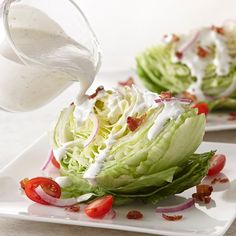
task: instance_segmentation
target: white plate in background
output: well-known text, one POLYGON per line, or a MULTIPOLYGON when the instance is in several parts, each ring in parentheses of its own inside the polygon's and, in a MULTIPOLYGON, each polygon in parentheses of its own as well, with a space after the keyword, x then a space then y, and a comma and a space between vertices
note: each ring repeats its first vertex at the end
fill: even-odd
MULTIPOLYGON (((212 197, 213 201, 210 205, 204 206, 197 205, 177 214, 183 214, 184 218, 180 221, 174 222, 165 221, 159 214, 155 213, 155 206, 149 205, 130 205, 119 207, 115 207, 118 216, 112 220, 91 220, 82 213, 71 213, 67 212, 62 208, 40 205, 32 202, 23 195, 19 190, 19 181, 26 177, 35 177, 40 176, 40 169, 47 157, 49 150, 48 139, 45 134, 16 159, 0 172, 0 184, 1 188, 0 197, 0 216, 26 220, 74 225, 113 229, 164 235, 183 236, 187 235, 195 236, 199 235, 216 236, 220 236, 224 234, 230 226, 234 220, 236 215, 236 169, 235 144, 211 143, 202 143, 198 152, 213 150, 218 150, 219 153, 224 153, 227 157, 227 162, 223 172, 230 181, 230 185, 228 184, 219 191, 213 192, 212 197), (144 214, 144 219, 138 221, 134 220, 127 220, 126 217, 127 212, 133 209, 139 210, 144 214)), ((179 195, 179 197, 189 198, 195 189, 190 189, 179 195)), ((174 204, 175 202, 173 198, 169 198, 166 202, 174 204)))

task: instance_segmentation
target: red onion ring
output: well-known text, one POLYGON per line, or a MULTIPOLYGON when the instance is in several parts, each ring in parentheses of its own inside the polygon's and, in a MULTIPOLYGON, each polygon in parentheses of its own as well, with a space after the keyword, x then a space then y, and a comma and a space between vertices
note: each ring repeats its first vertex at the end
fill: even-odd
POLYGON ((91 198, 94 194, 93 193, 89 193, 79 196, 81 197, 73 198, 62 199, 60 198, 56 198, 49 195, 48 195, 40 186, 36 188, 35 191, 43 200, 47 202, 51 205, 59 207, 68 207, 78 203, 86 201, 91 198))
POLYGON ((182 103, 189 104, 193 103, 192 102, 192 100, 184 98, 159 98, 161 99, 156 99, 155 102, 158 103, 169 102, 174 101, 178 101, 182 103))
POLYGON ((51 151, 48 158, 46 162, 41 169, 43 171, 45 171, 50 163, 51 163, 53 156, 53 152, 51 149, 51 151))
POLYGON ((106 220, 111 220, 115 218, 116 216, 116 211, 112 209, 107 213, 106 213, 104 217, 101 219, 106 220))
POLYGON ((184 210, 189 208, 195 204, 195 200, 192 198, 189 199, 182 203, 177 205, 171 206, 158 207, 156 208, 156 212, 161 213, 168 213, 180 211, 184 210))
POLYGON ((183 45, 181 49, 178 50, 178 52, 182 53, 188 49, 198 38, 200 35, 200 31, 197 31, 189 41, 184 44, 186 45, 183 45))

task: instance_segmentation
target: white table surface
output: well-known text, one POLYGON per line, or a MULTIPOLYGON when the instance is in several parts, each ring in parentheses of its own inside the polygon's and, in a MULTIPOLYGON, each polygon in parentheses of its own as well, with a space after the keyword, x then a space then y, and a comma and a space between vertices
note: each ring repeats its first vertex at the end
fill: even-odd
MULTIPOLYGON (((235 15, 236 1, 231 0, 221 1, 209 0, 198 0, 195 8, 192 1, 184 0, 180 0, 176 1, 170 0, 161 1, 157 0, 121 0, 117 1, 101 0, 97 1, 91 0, 77 0, 89 18, 101 42, 104 52, 104 61, 102 69, 104 71, 116 69, 128 68, 133 66, 134 61, 133 59, 137 52, 154 41, 163 34, 165 28, 167 24, 169 33, 174 29, 171 25, 175 24, 174 20, 177 16, 179 26, 181 21, 184 22, 183 27, 188 27, 190 22, 183 19, 192 19, 193 24, 198 25, 204 22, 210 23, 212 19, 216 19, 216 13, 211 12, 213 18, 209 18, 209 6, 215 9, 219 20, 226 17, 231 18, 235 15), (202 13, 201 17, 190 13, 189 9, 195 9, 202 13), (221 8, 221 11, 217 11, 217 6, 221 8), (186 7, 181 10, 180 5, 186 7), (225 3, 227 1, 227 9, 225 3), (184 15, 182 14, 184 9, 184 15)), ((32 142, 49 128, 50 123, 54 120, 61 108, 69 104, 76 93, 76 85, 74 85, 57 98, 56 100, 44 107, 38 110, 22 114, 0 112, 0 168, 5 165, 28 146, 32 142)), ((89 227, 82 227, 31 222, 9 219, 0 218, 0 235, 57 235, 104 235, 130 236, 137 235, 146 235, 144 234, 130 233, 118 231, 88 228, 89 227)), ((207 133, 205 137, 206 141, 216 141, 236 143, 236 131, 222 131, 207 133)), ((225 235, 236 235, 236 221, 225 235)))

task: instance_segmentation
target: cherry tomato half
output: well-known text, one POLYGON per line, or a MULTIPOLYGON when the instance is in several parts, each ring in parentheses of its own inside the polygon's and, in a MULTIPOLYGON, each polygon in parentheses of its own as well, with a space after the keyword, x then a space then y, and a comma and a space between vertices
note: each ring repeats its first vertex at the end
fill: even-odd
POLYGON ((202 103, 204 102, 200 103, 199 103, 193 106, 195 107, 192 108, 197 108, 198 110, 198 114, 203 114, 207 115, 209 113, 209 109, 207 103, 202 103))
POLYGON ((210 161, 210 167, 208 171, 208 176, 212 176, 217 174, 223 169, 225 165, 226 159, 225 155, 221 154, 217 154, 213 156, 210 161))
POLYGON ((111 210, 113 202, 113 198, 112 195, 107 195, 105 196, 100 198, 96 200, 91 203, 85 208, 85 212, 89 217, 94 218, 101 218, 107 213, 111 210))
POLYGON ((25 178, 20 181, 20 185, 23 190, 25 190, 25 188, 27 184, 27 182, 30 180, 27 178, 25 178))
POLYGON ((54 181, 51 179, 43 177, 38 177, 28 180, 28 181, 25 187, 25 192, 28 198, 35 202, 46 205, 49 205, 49 203, 48 203, 42 199, 41 198, 35 191, 35 189, 39 186, 41 186, 44 191, 49 195, 56 198, 60 198, 61 194, 61 189, 59 185, 54 181))

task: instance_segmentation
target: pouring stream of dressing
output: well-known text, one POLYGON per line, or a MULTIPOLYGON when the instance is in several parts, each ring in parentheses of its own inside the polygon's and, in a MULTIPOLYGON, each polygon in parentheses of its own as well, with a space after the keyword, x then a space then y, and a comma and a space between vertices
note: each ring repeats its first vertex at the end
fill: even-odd
POLYGON ((3 74, 0 80, 0 107, 4 108, 11 111, 27 111, 32 110, 47 104, 75 81, 80 83, 80 90, 75 102, 77 104, 84 100, 85 93, 92 83, 95 77, 97 70, 97 58, 95 58, 91 51, 68 36, 56 22, 40 10, 26 5, 13 5, 10 9, 8 18, 9 20, 9 33, 15 48, 12 47, 7 38, 1 38, 0 43, 0 68, 3 74), (33 17, 34 21, 30 23, 26 20, 33 17))

